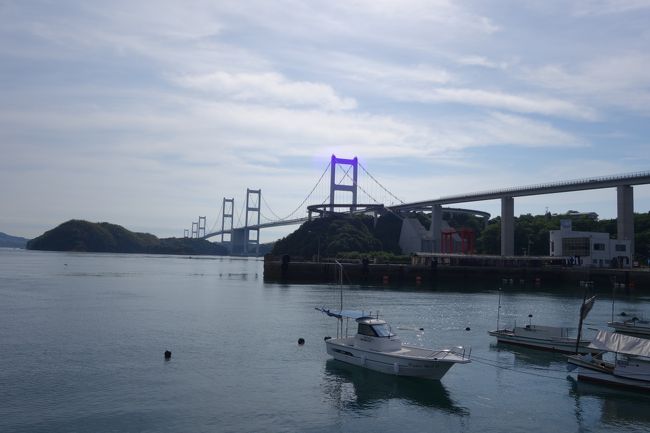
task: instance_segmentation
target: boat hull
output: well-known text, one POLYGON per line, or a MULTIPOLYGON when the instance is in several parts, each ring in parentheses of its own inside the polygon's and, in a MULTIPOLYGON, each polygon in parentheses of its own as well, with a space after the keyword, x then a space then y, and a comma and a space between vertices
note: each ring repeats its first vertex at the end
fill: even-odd
POLYGON ((399 376, 418 377, 433 380, 440 380, 455 363, 469 363, 469 359, 452 353, 448 351, 433 351, 404 345, 403 350, 395 353, 374 351, 353 347, 353 338, 343 338, 326 340, 327 353, 335 359, 350 364, 387 374, 399 376), (407 352, 417 352, 423 355, 427 354, 429 356, 405 356, 407 352))
POLYGON ((613 366, 612 368, 603 367, 603 363, 596 363, 583 360, 576 356, 571 356, 568 360, 569 363, 577 366, 576 371, 578 380, 610 386, 625 389, 640 391, 650 391, 650 381, 646 380, 639 380, 615 374, 613 366))
MULTIPOLYGON (((557 339, 547 340, 516 335, 508 332, 498 331, 489 331, 488 334, 497 338, 497 343, 502 343, 532 348, 542 350, 563 353, 576 353, 576 343, 575 339, 557 339)), ((578 347, 578 353, 596 353, 596 351, 587 347, 590 341, 581 341, 578 347)))
POLYGON ((646 338, 650 337, 650 327, 647 323, 647 321, 643 321, 642 323, 638 324, 629 323, 625 322, 609 322, 607 326, 614 328, 616 332, 638 336, 646 338))

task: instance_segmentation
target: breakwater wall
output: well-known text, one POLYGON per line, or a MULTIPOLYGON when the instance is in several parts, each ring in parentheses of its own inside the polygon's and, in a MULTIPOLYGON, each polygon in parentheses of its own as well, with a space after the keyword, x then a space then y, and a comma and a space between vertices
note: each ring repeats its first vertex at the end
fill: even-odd
MULTIPOLYGON (((342 262, 344 284, 427 286, 433 286, 438 283, 463 283, 491 288, 503 286, 511 286, 537 288, 546 288, 558 286, 592 287, 598 291, 610 290, 615 287, 630 291, 650 293, 650 269, 618 269, 552 266, 545 267, 471 266, 447 265, 427 266, 404 264, 377 264, 354 262, 342 262)), ((320 262, 283 260, 277 257, 267 256, 264 261, 264 281, 284 283, 337 283, 340 277, 339 266, 330 260, 320 262)))

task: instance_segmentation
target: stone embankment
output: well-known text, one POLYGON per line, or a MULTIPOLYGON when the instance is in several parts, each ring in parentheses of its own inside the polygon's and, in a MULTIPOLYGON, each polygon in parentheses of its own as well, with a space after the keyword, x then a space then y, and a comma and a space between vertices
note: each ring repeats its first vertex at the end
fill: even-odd
MULTIPOLYGON (((611 290, 615 288, 637 293, 650 292, 650 270, 645 268, 621 269, 551 266, 539 267, 517 266, 494 266, 444 265, 428 266, 404 264, 380 264, 356 262, 341 262, 343 269, 343 284, 388 285, 434 287, 438 284, 467 284, 467 288, 490 288, 510 286, 524 288, 539 288, 550 289, 569 286, 580 287, 592 287, 597 291, 611 290)), ((340 268, 338 264, 330 260, 318 262, 298 260, 287 257, 266 256, 264 262, 264 281, 284 283, 338 283, 340 278, 340 268)))

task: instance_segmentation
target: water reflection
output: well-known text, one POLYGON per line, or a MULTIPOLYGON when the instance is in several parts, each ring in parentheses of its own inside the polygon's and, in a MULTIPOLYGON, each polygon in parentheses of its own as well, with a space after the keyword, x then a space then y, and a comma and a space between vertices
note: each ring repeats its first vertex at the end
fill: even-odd
POLYGON ((502 343, 491 343, 489 347, 491 352, 497 352, 497 361, 501 363, 510 360, 510 363, 516 365, 529 366, 550 368, 554 364, 560 363, 565 365, 566 361, 566 355, 549 351, 540 350, 514 345, 502 343), (510 354, 514 357, 513 362, 510 354))
POLYGON ((600 407, 600 419, 604 424, 620 426, 646 426, 643 430, 647 431, 650 424, 650 410, 649 412, 650 397, 641 392, 628 391, 596 384, 587 383, 576 380, 569 375, 571 386, 569 394, 575 401, 576 417, 579 423, 584 422, 582 418, 583 406, 589 406, 596 402, 600 407))
POLYGON ((361 410, 373 409, 392 399, 398 399, 412 405, 436 408, 448 413, 462 416, 469 415, 468 409, 456 405, 450 397, 448 392, 440 382, 387 375, 337 361, 333 359, 326 360, 324 390, 328 398, 337 406, 344 409, 361 410))

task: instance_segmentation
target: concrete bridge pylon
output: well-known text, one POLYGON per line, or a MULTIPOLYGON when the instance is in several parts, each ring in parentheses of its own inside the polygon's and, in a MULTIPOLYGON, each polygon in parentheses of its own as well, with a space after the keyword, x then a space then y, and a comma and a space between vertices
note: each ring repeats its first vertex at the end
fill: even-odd
POLYGON ((255 190, 251 189, 247 189, 245 218, 244 235, 244 256, 254 251, 257 256, 259 253, 260 229, 258 228, 260 224, 261 198, 261 189, 255 190), (251 229, 251 225, 257 226, 251 229))
MULTIPOLYGON (((332 154, 330 168, 331 175, 330 188, 330 212, 334 213, 335 205, 335 195, 336 191, 342 191, 351 192, 352 196, 350 211, 353 212, 356 210, 357 198, 358 163, 358 158, 348 159, 338 158, 332 154), (336 177, 336 165, 349 166, 348 171, 352 168, 351 184, 337 182, 336 177)), ((349 173, 344 176, 350 178, 349 173)))

